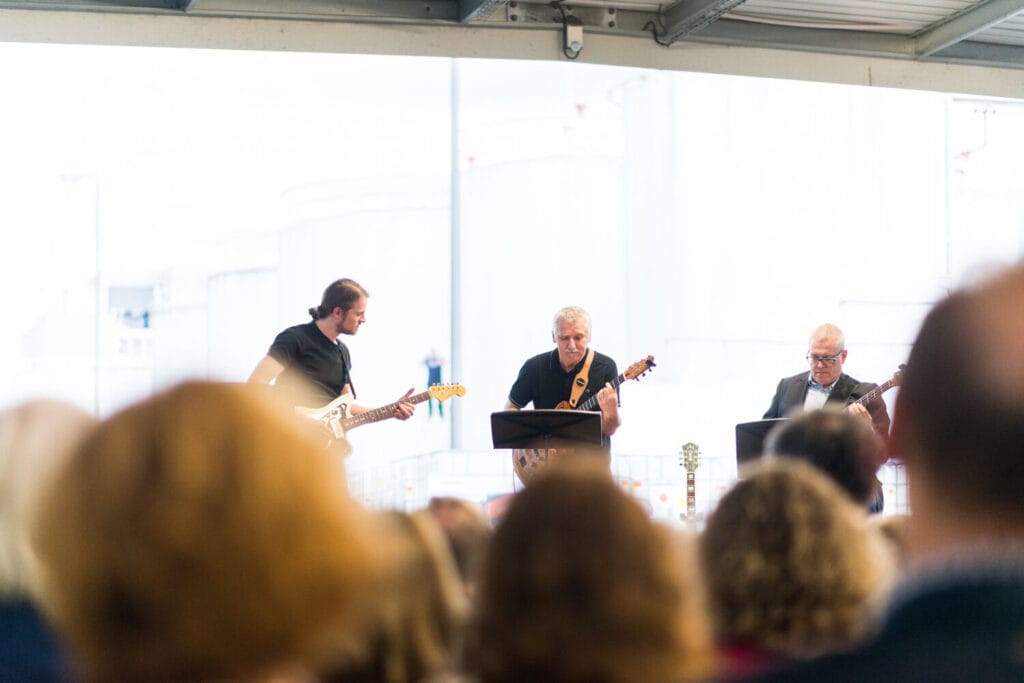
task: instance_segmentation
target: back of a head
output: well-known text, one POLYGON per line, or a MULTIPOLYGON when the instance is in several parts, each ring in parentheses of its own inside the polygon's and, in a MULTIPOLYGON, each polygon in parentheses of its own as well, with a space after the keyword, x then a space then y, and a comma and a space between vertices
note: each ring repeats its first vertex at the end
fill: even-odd
POLYGON ((448 496, 436 496, 429 500, 427 510, 436 520, 446 537, 461 578, 469 595, 473 594, 492 533, 492 528, 479 505, 465 499, 448 496))
POLYGON ((769 434, 765 447, 766 453, 772 456, 792 457, 808 462, 827 474, 857 503, 867 503, 874 491, 876 465, 879 460, 878 453, 884 447, 869 425, 845 411, 825 409, 807 412, 782 424, 769 434))
POLYGON ((372 519, 379 543, 388 547, 388 564, 378 584, 363 597, 373 606, 372 647, 361 656, 329 672, 323 679, 327 683, 400 683, 435 680, 454 671, 469 607, 444 535, 431 515, 423 510, 411 514, 393 510, 378 512, 372 519))
POLYGON ((0 599, 31 597, 38 589, 35 554, 30 542, 30 526, 38 492, 65 461, 97 421, 88 413, 72 404, 56 400, 34 400, 0 412, 0 599))
POLYGON ((190 382, 129 408, 105 421, 85 442, 46 494, 35 536, 45 571, 48 601, 57 622, 68 637, 85 681, 218 680, 236 678, 290 664, 313 665, 361 626, 352 608, 354 597, 378 571, 360 512, 346 497, 340 470, 290 417, 280 413, 245 386, 190 382))
POLYGON ((913 345, 897 400, 891 445, 894 453, 904 458, 910 474, 918 476, 910 496, 923 493, 923 480, 936 503, 953 510, 967 523, 979 512, 984 519, 998 517, 1018 525, 1024 522, 1024 510, 1019 501, 1024 486, 1024 384, 1024 356, 1019 349, 1024 333, 1024 263, 974 288, 951 294, 928 314, 913 345))
POLYGON ((763 461, 748 472, 722 497, 700 536, 700 555, 716 642, 722 645, 749 644, 784 658, 814 656, 834 648, 848 646, 864 635, 892 576, 892 567, 879 540, 867 530, 864 512, 856 507, 825 474, 808 464, 789 458, 763 461))
POLYGON ((537 680, 571 682, 582 681, 682 680, 702 672, 707 662, 708 635, 695 582, 688 580, 696 569, 687 564, 669 530, 653 523, 639 505, 614 484, 605 466, 583 462, 548 469, 515 496, 492 538, 477 600, 477 617, 467 636, 467 669, 486 683, 537 680))

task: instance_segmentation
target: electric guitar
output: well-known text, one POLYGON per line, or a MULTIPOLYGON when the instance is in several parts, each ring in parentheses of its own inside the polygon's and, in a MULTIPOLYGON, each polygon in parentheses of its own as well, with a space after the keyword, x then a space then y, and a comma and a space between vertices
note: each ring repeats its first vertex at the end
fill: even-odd
POLYGON ((892 388, 901 385, 903 372, 906 366, 905 364, 901 364, 898 369, 889 380, 887 380, 851 403, 850 405, 856 404, 866 406, 871 402, 881 397, 882 394, 892 388))
POLYGON ((695 471, 698 467, 700 463, 700 451, 698 446, 694 443, 690 442, 682 446, 680 454, 680 460, 679 464, 686 468, 686 511, 685 516, 681 514, 680 518, 685 521, 690 525, 695 524, 697 520, 695 498, 695 471))
POLYGON ((373 409, 358 415, 349 415, 348 413, 352 398, 350 394, 344 394, 323 407, 318 409, 295 407, 298 413, 307 417, 321 421, 329 428, 335 439, 342 439, 348 431, 358 426, 379 421, 393 417, 400 403, 416 404, 431 399, 442 402, 454 395, 465 396, 465 388, 459 384, 438 384, 430 387, 427 391, 412 395, 390 404, 373 409))
MULTIPOLYGON (((513 463, 516 474, 524 485, 528 485, 531 479, 548 465, 549 455, 553 460, 556 456, 572 453, 574 449, 539 449, 526 448, 522 449, 513 449, 513 463)), ((630 365, 627 369, 610 382, 613 388, 617 388, 627 380, 639 379, 655 366, 653 355, 648 356, 630 365)), ((592 396, 578 405, 575 409, 584 411, 599 410, 596 391, 592 396)), ((555 408, 573 410, 568 401, 562 401, 555 408)))

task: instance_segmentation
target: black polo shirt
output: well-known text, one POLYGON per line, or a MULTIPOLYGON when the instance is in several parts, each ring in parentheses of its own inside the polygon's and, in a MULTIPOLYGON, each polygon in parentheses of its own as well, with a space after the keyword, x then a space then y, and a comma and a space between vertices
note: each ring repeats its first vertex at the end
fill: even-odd
MULTIPOLYGON (((522 367, 516 380, 509 393, 509 401, 520 409, 532 402, 534 409, 553 409, 561 402, 569 400, 571 394, 573 381, 585 363, 585 358, 567 373, 559 364, 557 348, 552 351, 540 354, 527 360, 522 367)), ((579 405, 594 395, 609 382, 614 382, 618 375, 616 363, 609 357, 596 351, 589 373, 588 384, 579 401, 579 405)), ((610 441, 607 436, 603 436, 605 446, 609 447, 610 441)))
POLYGON ((350 370, 351 364, 349 349, 340 341, 331 341, 320 331, 315 322, 311 322, 287 328, 276 337, 267 354, 284 365, 285 369, 278 377, 275 383, 277 387, 287 392, 289 401, 294 405, 310 408, 320 408, 338 397, 346 384, 351 384, 350 370))

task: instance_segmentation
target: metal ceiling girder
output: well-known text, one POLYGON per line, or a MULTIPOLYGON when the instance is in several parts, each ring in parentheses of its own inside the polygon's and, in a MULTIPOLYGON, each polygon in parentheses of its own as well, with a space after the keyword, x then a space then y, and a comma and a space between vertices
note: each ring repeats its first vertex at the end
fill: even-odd
POLYGON ((744 2, 746 0, 681 0, 670 7, 664 12, 663 19, 665 26, 665 33, 658 38, 665 43, 672 43, 688 36, 708 26, 725 14, 744 2))
MULTIPOLYGON (((506 4, 507 8, 505 26, 510 27, 517 25, 540 23, 549 24, 562 24, 563 15, 578 18, 588 30, 593 28, 626 30, 620 23, 621 17, 627 13, 619 12, 615 7, 607 6, 566 5, 557 10, 549 1, 537 2, 524 2, 520 0, 510 0, 506 4)), ((640 23, 636 20, 632 30, 640 31, 640 23)), ((640 12, 629 12, 632 17, 642 16, 640 12)), ((650 13, 641 13, 646 20, 650 20, 650 13)))
POLYGON ((958 64, 1006 68, 1024 68, 1024 47, 974 42, 976 41, 962 41, 929 56, 925 61, 939 61, 958 64))
POLYGON ((919 58, 925 58, 950 46, 968 39, 968 38, 1024 11, 1024 0, 988 0, 974 5, 926 29, 913 37, 915 41, 915 51, 919 58))
POLYGON ((737 20, 721 19, 699 32, 686 37, 688 41, 719 45, 764 48, 905 59, 915 59, 912 40, 906 36, 870 32, 827 29, 813 29, 756 23, 737 20))
POLYGON ((186 13, 207 16, 278 18, 293 18, 335 21, 362 21, 430 23, 434 21, 458 22, 461 3, 456 0, 436 0, 432 2, 423 0, 219 0, 187 0, 186 13))
POLYGON ((505 4, 505 0, 458 0, 459 9, 458 14, 461 23, 467 23, 476 20, 488 17, 498 5, 505 4))

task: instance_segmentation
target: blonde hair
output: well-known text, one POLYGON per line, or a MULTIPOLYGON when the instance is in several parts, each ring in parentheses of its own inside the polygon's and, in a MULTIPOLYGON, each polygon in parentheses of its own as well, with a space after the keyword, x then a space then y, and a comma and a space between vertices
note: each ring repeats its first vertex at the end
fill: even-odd
POLYGON ((68 637, 85 679, 95 681, 221 680, 290 665, 314 667, 362 627, 354 598, 378 572, 362 513, 347 497, 340 469, 292 418, 281 414, 247 386, 190 382, 127 409, 104 422, 81 447, 47 493, 35 535, 44 565, 48 600, 58 624, 68 637))
POLYGON ((72 451, 97 422, 90 414, 75 405, 57 400, 37 399, 0 412, 0 598, 33 597, 38 591, 38 569, 36 556, 30 542, 30 528, 38 492, 70 455, 72 451))
POLYGON ((716 642, 754 644, 766 651, 790 658, 815 656, 857 642, 868 630, 893 575, 887 552, 866 526, 865 514, 825 475, 807 463, 790 459, 768 460, 749 470, 719 502, 700 537, 700 553, 716 642))
POLYGON ((623 682, 632 681, 676 681, 706 674, 709 663, 709 636, 694 567, 688 566, 671 531, 652 522, 642 508, 613 482, 606 467, 579 461, 547 469, 515 496, 492 538, 477 600, 477 616, 467 635, 467 669, 485 683, 537 680, 623 682))

